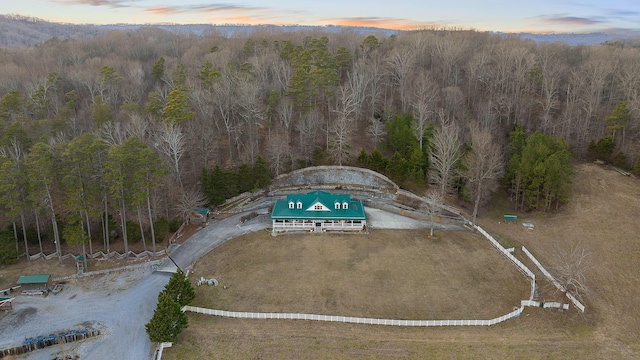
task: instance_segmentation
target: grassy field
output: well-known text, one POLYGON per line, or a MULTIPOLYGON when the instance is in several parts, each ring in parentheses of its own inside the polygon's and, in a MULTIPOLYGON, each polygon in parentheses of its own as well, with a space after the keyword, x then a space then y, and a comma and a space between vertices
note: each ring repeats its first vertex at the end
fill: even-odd
POLYGON ((526 279, 479 236, 468 232, 447 232, 434 239, 428 237, 428 231, 380 231, 368 235, 310 234, 273 237, 266 232, 252 233, 228 242, 198 261, 192 272, 193 276, 216 277, 220 283, 218 287, 202 286, 198 288, 193 305, 234 311, 289 312, 399 319, 491 319, 508 313, 530 294, 530 286, 526 279))
MULTIPOLYGON (((589 248, 589 287, 586 315, 528 307, 520 317, 491 327, 405 328, 297 321, 241 320, 189 314, 190 326, 181 335, 173 347, 166 350, 164 359, 279 358, 345 359, 349 358, 484 359, 640 359, 640 242, 637 235, 637 216, 640 212, 640 181, 592 164, 577 165, 574 193, 570 203, 555 214, 516 213, 521 221, 516 224, 498 224, 503 213, 513 213, 503 200, 481 215, 479 224, 517 247, 525 245, 546 265, 550 265, 553 249, 578 242, 589 248), (527 230, 519 224, 523 221, 535 223, 535 230, 527 230)), ((426 319, 425 310, 436 316, 452 311, 493 311, 482 309, 482 303, 467 302, 471 291, 458 294, 454 286, 466 285, 464 275, 472 277, 474 265, 487 270, 503 261, 487 246, 478 249, 478 262, 474 262, 474 256, 467 256, 469 264, 436 263, 428 276, 412 268, 404 259, 415 257, 424 259, 425 265, 444 254, 427 256, 428 250, 419 246, 452 245, 451 253, 475 254, 457 243, 470 242, 443 232, 438 240, 432 241, 419 234, 410 239, 388 235, 391 245, 378 245, 367 251, 366 245, 354 245, 349 254, 364 250, 369 260, 356 257, 333 264, 329 258, 311 260, 314 267, 335 265, 335 271, 317 272, 316 284, 286 284, 278 279, 308 278, 308 274, 297 274, 308 265, 299 260, 307 247, 316 244, 314 256, 321 258, 329 248, 351 249, 343 242, 311 237, 295 243, 287 237, 265 238, 266 242, 287 244, 293 252, 281 259, 267 259, 273 253, 250 252, 263 246, 257 239, 245 238, 240 241, 235 240, 210 254, 195 266, 195 276, 216 276, 228 289, 199 287, 196 303, 233 310, 285 309, 289 311, 320 312, 343 309, 361 316, 372 314, 403 318, 417 314, 426 319), (395 287, 414 288, 397 282, 409 281, 418 273, 425 290, 442 267, 450 267, 447 294, 440 297, 427 290, 421 294, 432 299, 443 298, 445 303, 418 311, 402 296, 383 301, 374 295, 392 296, 395 287), (278 262, 290 262, 299 265, 292 273, 273 275, 276 268, 270 265, 263 271, 248 271, 254 261, 266 265, 278 262), (383 273, 357 271, 373 264, 372 260, 385 261, 377 270, 388 269, 391 258, 404 260, 393 265, 405 268, 383 273), (297 287, 303 290, 293 295, 283 295, 291 305, 273 300, 270 289, 277 288, 281 294, 297 287), (355 271, 362 277, 362 283, 345 284, 338 274, 355 271), (394 252, 400 253, 398 243, 404 243, 408 254, 392 256, 394 252), (341 290, 353 286, 354 294, 345 297, 341 290), (213 260, 220 251, 226 251, 226 257, 213 260), (404 313, 393 314, 392 308, 403 309, 404 313), (390 279, 391 274, 400 274, 399 278, 390 279), (367 287, 376 286, 374 291, 368 292, 367 287), (255 282, 256 289, 246 286, 255 282), (395 306, 386 306, 393 299, 395 306)), ((479 280, 477 295, 490 300, 492 284, 479 280)), ((516 286, 504 296, 527 298, 516 286)), ((521 283, 522 276, 511 272, 506 278, 521 283)), ((418 293, 406 293, 416 301, 418 293)))

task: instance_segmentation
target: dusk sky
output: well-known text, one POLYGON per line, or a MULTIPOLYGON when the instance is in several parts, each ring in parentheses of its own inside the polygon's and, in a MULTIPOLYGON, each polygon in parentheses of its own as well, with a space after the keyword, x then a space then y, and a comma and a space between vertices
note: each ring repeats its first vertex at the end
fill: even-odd
POLYGON ((546 33, 553 32, 608 32, 640 34, 640 0, 540 0, 534 1, 504 0, 394 0, 324 0, 320 1, 296 0, 253 0, 220 2, 201 0, 21 0, 11 1, 3 0, 1 13, 28 16, 56 22, 106 24, 120 23, 143 24, 153 23, 208 24, 256 24, 345 25, 370 26, 395 29, 440 28, 444 27, 489 31, 546 33))

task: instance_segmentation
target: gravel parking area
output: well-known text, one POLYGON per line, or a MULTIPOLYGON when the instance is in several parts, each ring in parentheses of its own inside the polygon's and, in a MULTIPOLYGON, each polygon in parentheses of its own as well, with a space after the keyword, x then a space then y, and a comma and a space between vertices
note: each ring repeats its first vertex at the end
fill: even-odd
POLYGON ((153 272, 151 266, 128 270, 119 271, 104 275, 90 276, 75 280, 69 280, 63 286, 63 290, 56 295, 50 294, 46 296, 18 296, 13 303, 13 310, 2 315, 0 319, 0 349, 20 345, 27 338, 74 329, 85 328, 100 330, 100 335, 86 340, 53 346, 26 354, 21 358, 36 359, 53 359, 57 357, 77 356, 81 359, 150 359, 152 346, 142 324, 148 322, 154 311, 157 299, 157 295, 168 281, 169 274, 153 272))

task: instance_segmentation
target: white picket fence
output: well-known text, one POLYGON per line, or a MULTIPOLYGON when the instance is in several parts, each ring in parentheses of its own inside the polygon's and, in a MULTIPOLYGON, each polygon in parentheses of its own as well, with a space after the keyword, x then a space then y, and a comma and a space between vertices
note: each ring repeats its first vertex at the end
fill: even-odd
POLYGON ((172 342, 163 342, 157 344, 156 351, 154 359, 156 360, 160 360, 162 359, 163 351, 165 348, 172 347, 172 342))
POLYGON ((558 302, 542 302, 530 300, 522 300, 521 302, 521 306, 524 307, 530 307, 551 308, 561 308, 561 307, 565 310, 569 310, 569 304, 567 303, 563 304, 558 302))
POLYGON ((524 246, 522 248, 523 252, 527 255, 543 274, 547 279, 553 283, 556 288, 565 293, 567 297, 581 312, 585 312, 585 306, 574 296, 568 292, 566 290, 541 264, 524 246))
POLYGON ((366 318, 343 316, 310 314, 290 313, 266 313, 244 312, 236 312, 203 308, 191 306, 184 306, 181 310, 202 314, 233 318, 250 319, 273 319, 302 320, 349 323, 375 325, 401 326, 424 327, 455 326, 488 326, 496 324, 520 315, 523 310, 523 307, 518 308, 511 312, 500 317, 488 320, 402 320, 388 319, 366 318))

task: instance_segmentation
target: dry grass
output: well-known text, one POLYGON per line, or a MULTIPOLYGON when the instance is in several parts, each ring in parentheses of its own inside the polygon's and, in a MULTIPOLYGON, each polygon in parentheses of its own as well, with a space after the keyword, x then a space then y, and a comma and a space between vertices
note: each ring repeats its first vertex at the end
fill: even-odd
MULTIPOLYGON (((352 358, 479 359, 623 359, 640 358, 640 277, 638 273, 640 254, 637 216, 640 212, 640 182, 592 164, 577 165, 574 193, 571 203, 555 214, 517 214, 521 220, 533 222, 536 230, 529 231, 518 225, 497 225, 503 214, 514 212, 505 207, 496 208, 480 217, 479 223, 491 232, 498 232, 514 246, 526 245, 545 265, 550 260, 554 243, 560 246, 580 241, 591 250, 589 279, 591 291, 587 299, 587 313, 585 317, 573 311, 562 313, 552 310, 528 308, 520 317, 492 327, 420 328, 405 328, 296 321, 241 320, 189 314, 190 327, 184 331, 172 348, 166 349, 164 359, 269 358, 304 358, 327 359, 352 358)), ((196 275, 216 276, 224 283, 226 274, 216 269, 223 269, 222 264, 211 264, 219 267, 208 272, 196 269, 196 275)), ((245 300, 212 299, 208 301, 232 308, 245 300)), ((234 291, 247 279, 234 279, 229 290, 234 291)), ((276 279, 268 278, 261 287, 279 286, 276 279)), ((236 259, 234 254, 229 253, 229 259, 220 259, 232 266, 236 259)), ((280 237, 272 240, 290 243, 289 239, 280 237)), ((367 251, 372 258, 377 257, 373 249, 367 251)), ((315 300, 316 305, 322 310, 323 302, 315 300)), ((297 253, 287 260, 295 262, 297 253)), ((240 246, 231 241, 228 246, 240 246)), ((245 266, 238 260, 238 267, 245 266)))
POLYGON ((570 203, 555 214, 518 214, 520 220, 534 223, 535 228, 532 232, 517 224, 509 225, 497 224, 495 213, 481 224, 488 229, 506 234, 520 245, 526 246, 543 264, 551 269, 553 257, 552 252, 556 249, 566 249, 572 244, 580 244, 589 250, 587 279, 589 290, 586 299, 588 321, 596 324, 594 328, 601 341, 632 347, 635 352, 640 352, 640 270, 640 248, 638 215, 640 211, 640 180, 632 177, 626 177, 616 172, 594 164, 579 164, 575 169, 574 191, 570 203))
POLYGON ((74 260, 70 259, 60 262, 57 260, 52 260, 38 259, 28 262, 23 258, 19 263, 9 266, 4 266, 0 267, 0 289, 3 289, 15 286, 18 279, 21 275, 46 274, 50 274, 54 277, 66 276, 76 273, 76 266, 74 260))
POLYGON ((529 285, 525 278, 479 236, 466 232, 446 232, 436 239, 428 238, 426 231, 380 231, 366 235, 308 234, 273 237, 264 231, 243 236, 225 244, 198 261, 193 271, 194 277, 216 277, 221 285, 217 287, 202 286, 197 289, 195 306, 237 311, 315 313, 320 314, 402 319, 488 319, 498 317, 509 312, 529 295, 529 285))

